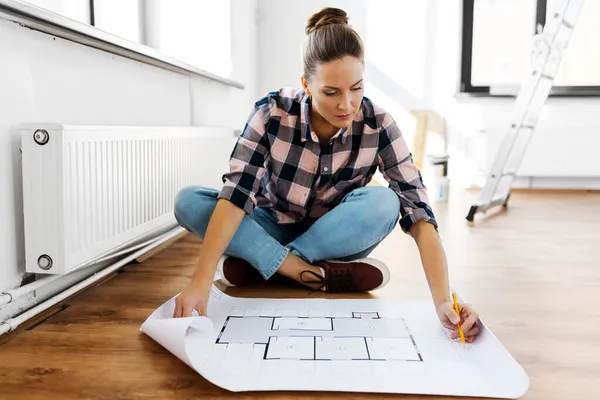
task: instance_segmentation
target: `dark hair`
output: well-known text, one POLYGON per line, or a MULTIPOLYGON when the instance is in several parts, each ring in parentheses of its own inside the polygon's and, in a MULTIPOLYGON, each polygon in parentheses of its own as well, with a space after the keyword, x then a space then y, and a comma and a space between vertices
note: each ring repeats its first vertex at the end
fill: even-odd
POLYGON ((308 19, 305 31, 307 35, 307 41, 304 48, 304 74, 306 79, 309 79, 314 73, 319 64, 339 59, 345 56, 352 56, 358 58, 364 63, 364 53, 363 42, 358 34, 348 23, 348 18, 346 12, 340 9, 336 8, 327 7, 314 14, 308 19))

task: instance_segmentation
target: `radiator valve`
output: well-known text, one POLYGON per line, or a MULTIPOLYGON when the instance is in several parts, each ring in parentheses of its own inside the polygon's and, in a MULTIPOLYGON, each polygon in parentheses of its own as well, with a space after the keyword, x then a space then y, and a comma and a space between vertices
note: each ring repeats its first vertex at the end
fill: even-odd
POLYGON ((41 145, 45 145, 49 140, 49 135, 47 131, 45 130, 36 130, 34 133, 34 139, 37 144, 41 145))
POLYGON ((52 266, 53 262, 51 257, 45 254, 41 255, 38 259, 38 266, 43 270, 49 270, 52 266))

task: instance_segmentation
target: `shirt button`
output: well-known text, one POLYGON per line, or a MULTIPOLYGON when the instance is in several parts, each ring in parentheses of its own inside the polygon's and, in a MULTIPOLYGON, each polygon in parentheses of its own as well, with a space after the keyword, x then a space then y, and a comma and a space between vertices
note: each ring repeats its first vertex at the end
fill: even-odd
POLYGON ((328 167, 325 167, 324 170, 326 172, 329 170, 328 167))

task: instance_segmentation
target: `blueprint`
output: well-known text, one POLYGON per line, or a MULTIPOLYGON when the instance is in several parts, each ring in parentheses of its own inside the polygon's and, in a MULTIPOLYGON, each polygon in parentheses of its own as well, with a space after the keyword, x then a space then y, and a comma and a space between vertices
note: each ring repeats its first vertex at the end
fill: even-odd
POLYGON ((525 372, 490 331, 484 325, 475 343, 465 344, 450 339, 450 332, 441 326, 430 301, 409 301, 374 299, 263 299, 230 297, 213 285, 208 305, 207 317, 172 318, 176 298, 170 299, 149 316, 140 329, 213 384, 232 391, 269 391, 278 390, 368 392, 421 394, 513 398, 521 397, 529 388, 529 379, 525 372))

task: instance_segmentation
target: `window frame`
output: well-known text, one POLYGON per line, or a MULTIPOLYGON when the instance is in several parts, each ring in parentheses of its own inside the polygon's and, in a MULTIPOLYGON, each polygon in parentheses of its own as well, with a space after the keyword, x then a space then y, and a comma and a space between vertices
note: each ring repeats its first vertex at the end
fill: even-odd
MULTIPOLYGON (((459 94, 480 97, 515 97, 517 93, 510 93, 495 94, 490 91, 490 86, 474 86, 471 84, 472 62, 473 29, 474 21, 474 5, 476 0, 463 0, 462 5, 461 56, 459 94)), ((549 97, 600 97, 600 86, 552 86, 549 97)), ((532 33, 535 33, 537 26, 544 27, 546 20, 547 0, 536 0, 536 19, 535 23, 532 27, 532 33)))
POLYGON ((89 0, 89 13, 90 13, 89 17, 90 25, 94 27, 96 27, 95 16, 95 7, 94 0, 89 0))

